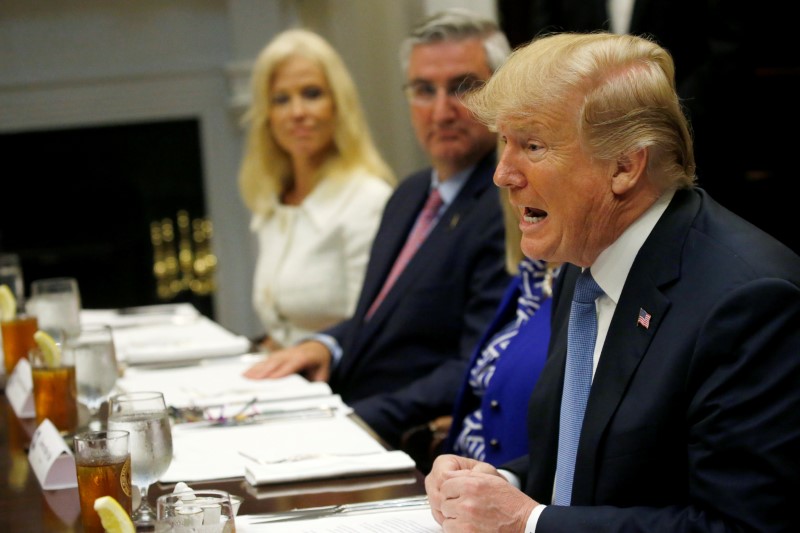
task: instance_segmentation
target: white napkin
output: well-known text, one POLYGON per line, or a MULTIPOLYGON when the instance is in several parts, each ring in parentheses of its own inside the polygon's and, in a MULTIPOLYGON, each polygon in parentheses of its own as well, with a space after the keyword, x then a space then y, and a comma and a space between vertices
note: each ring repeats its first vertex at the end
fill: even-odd
POLYGON ((256 485, 330 478, 334 477, 380 473, 414 469, 416 465, 413 459, 403 451, 397 450, 374 454, 349 456, 339 455, 322 455, 305 459, 268 464, 260 464, 252 460, 245 462, 245 477, 250 484, 256 485))
POLYGON ((82 325, 93 324, 106 324, 114 328, 125 328, 129 327, 171 323, 176 324, 191 322, 199 317, 201 313, 191 304, 183 303, 181 304, 162 304, 121 309, 83 309, 80 316, 82 325))
POLYGON ((191 321, 178 323, 170 322, 115 329, 114 332, 118 358, 130 364, 146 364, 194 360, 212 357, 221 357, 245 354, 250 349, 250 342, 246 337, 236 335, 204 316, 200 316, 191 321))

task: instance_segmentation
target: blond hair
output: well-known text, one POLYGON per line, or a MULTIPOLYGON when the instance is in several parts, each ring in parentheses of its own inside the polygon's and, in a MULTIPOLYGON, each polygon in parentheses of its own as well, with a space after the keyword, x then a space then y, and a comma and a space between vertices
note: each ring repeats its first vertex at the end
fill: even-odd
POLYGON ((573 104, 577 110, 577 130, 583 146, 596 159, 615 162, 620 156, 642 149, 649 150, 648 170, 652 180, 662 189, 691 187, 695 180, 695 162, 689 125, 675 90, 673 60, 667 51, 646 38, 597 32, 588 34, 565 33, 542 36, 515 51, 484 87, 466 97, 466 105, 479 120, 490 127, 496 127, 498 120, 521 125, 535 118, 539 110, 573 104))
POLYGON ((255 213, 269 214, 276 196, 290 187, 292 182, 290 157, 275 141, 269 126, 269 115, 271 106, 270 89, 276 70, 290 58, 298 56, 314 61, 321 69, 327 81, 334 101, 336 121, 332 150, 328 159, 317 172, 316 181, 329 174, 346 175, 361 170, 380 177, 391 184, 395 183, 394 174, 379 153, 373 142, 360 102, 356 87, 342 59, 329 43, 313 32, 302 29, 291 29, 278 34, 260 53, 254 65, 251 83, 252 102, 244 117, 248 130, 245 151, 239 175, 240 192, 246 206, 255 213))

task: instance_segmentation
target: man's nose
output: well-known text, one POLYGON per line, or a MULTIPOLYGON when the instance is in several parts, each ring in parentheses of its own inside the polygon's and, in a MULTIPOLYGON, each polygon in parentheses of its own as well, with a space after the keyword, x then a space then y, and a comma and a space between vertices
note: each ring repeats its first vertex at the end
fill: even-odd
POLYGON ((526 182, 525 176, 514 163, 512 154, 506 147, 502 153, 497 165, 493 178, 494 183, 499 187, 510 188, 520 188, 525 186, 526 182))
POLYGON ((436 120, 441 120, 451 118, 460 104, 454 94, 453 96, 446 87, 437 87, 435 96, 432 104, 433 108, 433 115, 436 120))

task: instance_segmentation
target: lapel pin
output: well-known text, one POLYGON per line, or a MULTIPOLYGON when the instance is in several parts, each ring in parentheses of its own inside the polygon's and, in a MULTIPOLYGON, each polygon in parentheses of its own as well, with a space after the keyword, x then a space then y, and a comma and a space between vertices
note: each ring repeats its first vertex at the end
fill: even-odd
POLYGON ((638 317, 637 321, 637 325, 646 328, 644 329, 649 329, 651 315, 642 308, 640 308, 638 317))
POLYGON ((450 219, 449 228, 450 230, 454 229, 457 225, 460 219, 460 215, 457 213, 453 215, 454 216, 450 219))

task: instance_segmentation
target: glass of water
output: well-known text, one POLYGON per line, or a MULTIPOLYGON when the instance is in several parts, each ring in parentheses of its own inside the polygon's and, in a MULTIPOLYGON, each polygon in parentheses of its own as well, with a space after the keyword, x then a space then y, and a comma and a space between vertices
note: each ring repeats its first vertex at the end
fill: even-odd
POLYGON ((109 396, 116 383, 119 373, 113 336, 113 332, 110 326, 102 324, 83 325, 77 336, 67 338, 64 344, 64 351, 70 353, 75 365, 78 400, 89 409, 89 428, 99 429, 100 422, 97 415, 102 404, 109 396))
POLYGON ((53 335, 63 330, 68 337, 76 336, 80 330, 81 299, 77 279, 68 277, 36 279, 31 285, 31 296, 27 306, 38 319, 39 328, 53 335))
POLYGON ((200 489, 161 495, 157 500, 157 522, 155 528, 155 533, 232 533, 236 531, 235 524, 235 518, 237 506, 229 492, 218 490, 200 489))
POLYGON ((113 396, 109 400, 109 409, 108 426, 109 430, 125 430, 130 433, 129 442, 131 457, 131 474, 132 484, 138 488, 140 496, 140 506, 133 512, 132 519, 137 526, 153 527, 155 523, 155 512, 148 502, 147 497, 149 487, 165 474, 172 460, 173 450, 171 432, 167 409, 162 392, 132 392, 113 396))
POLYGON ((14 253, 0 253, 0 285, 7 284, 16 299, 18 312, 25 309, 24 279, 18 254, 14 253))

